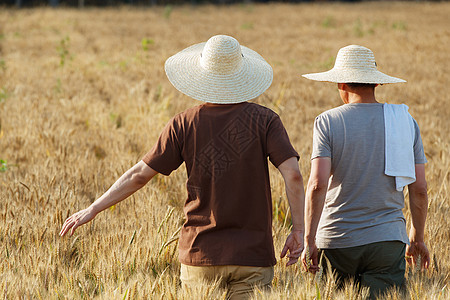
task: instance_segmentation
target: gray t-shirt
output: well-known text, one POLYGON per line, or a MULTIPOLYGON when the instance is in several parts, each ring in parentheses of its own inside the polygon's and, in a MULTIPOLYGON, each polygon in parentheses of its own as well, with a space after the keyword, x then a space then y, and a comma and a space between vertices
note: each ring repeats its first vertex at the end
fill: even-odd
MULTIPOLYGON (((363 245, 375 242, 396 240, 409 243, 403 214, 404 200, 403 193, 396 190, 395 185, 395 178, 384 174, 385 160, 385 137, 383 103, 364 104, 358 103, 356 104, 346 104, 323 113, 316 118, 314 126, 312 159, 319 157, 331 157, 331 173, 324 207, 317 232, 316 241, 318 248, 343 248, 363 245)), ((416 121, 414 121, 415 129, 414 153, 416 165, 426 163, 420 132, 416 121)))

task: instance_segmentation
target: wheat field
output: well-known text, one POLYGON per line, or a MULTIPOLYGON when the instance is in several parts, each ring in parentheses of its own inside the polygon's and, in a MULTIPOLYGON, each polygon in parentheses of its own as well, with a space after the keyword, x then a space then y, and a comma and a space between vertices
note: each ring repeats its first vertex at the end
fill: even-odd
MULTIPOLYGON (((323 71, 332 67, 338 49, 349 44, 365 45, 374 51, 379 70, 391 75, 406 79, 408 83, 376 87, 379 102, 406 103, 420 127, 428 163, 426 167, 429 195, 429 204, 426 239, 432 258, 432 266, 425 272, 407 268, 407 295, 391 290, 384 299, 450 299, 450 205, 449 201, 450 185, 450 110, 449 89, 450 3, 398 2, 364 2, 356 4, 321 3, 315 4, 255 4, 224 6, 203 6, 127 7, 83 10, 38 8, 21 10, 1 8, 0 16, 0 299, 224 299, 226 293, 215 285, 204 285, 190 292, 181 291, 178 277, 177 244, 178 231, 183 222, 182 208, 185 197, 185 171, 183 166, 169 177, 159 175, 130 198, 98 215, 94 221, 78 229, 73 237, 60 238, 58 233, 65 218, 76 211, 86 207, 110 187, 119 176, 138 161, 152 146, 166 122, 175 114, 200 103, 181 94, 171 86, 164 74, 164 61, 170 56, 192 44, 205 41, 215 34, 226 34, 237 38, 240 43, 259 52, 274 67, 273 85, 255 101, 272 109, 279 114, 301 159, 299 163, 306 183, 309 174, 313 119, 321 112, 341 104, 335 85, 304 80, 299 74, 323 71)), ((255 291, 254 299, 363 299, 367 294, 348 283, 342 291, 336 290, 333 282, 302 272, 299 264, 286 268, 281 259, 276 266, 272 292, 255 291)), ((274 207, 273 233, 276 252, 279 254, 289 231, 290 220, 282 176, 271 166, 271 178, 274 207)), ((404 213, 409 224, 410 216, 407 203, 404 213)))

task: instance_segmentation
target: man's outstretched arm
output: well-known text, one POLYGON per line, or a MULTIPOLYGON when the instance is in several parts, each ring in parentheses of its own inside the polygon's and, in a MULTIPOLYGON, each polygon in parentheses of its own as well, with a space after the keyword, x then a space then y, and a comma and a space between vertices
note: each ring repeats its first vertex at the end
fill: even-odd
POLYGON ((114 205, 128 197, 141 188, 158 173, 147 165, 144 161, 140 161, 121 176, 105 193, 87 208, 79 211, 68 218, 64 223, 59 236, 64 236, 70 229, 70 235, 73 235, 74 231, 80 226, 90 221, 100 212, 109 207, 114 205))
POLYGON ((407 262, 411 265, 412 263, 417 264, 420 255, 421 268, 428 268, 430 261, 430 257, 429 252, 425 244, 424 239, 425 225, 428 207, 427 186, 425 175, 425 168, 424 164, 416 164, 415 167, 416 177, 416 181, 408 186, 409 194, 409 200, 411 215, 411 226, 409 235, 410 245, 407 246, 405 255, 407 262))
POLYGON ((331 157, 319 157, 311 160, 311 172, 308 183, 306 195, 305 228, 305 248, 302 254, 302 261, 304 266, 307 271, 315 272, 319 269, 318 262, 318 250, 315 242, 316 234, 323 208, 327 191, 329 178, 331 171, 331 157))
POLYGON ((304 220, 304 196, 303 179, 298 166, 298 162, 296 157, 291 157, 278 166, 278 168, 282 175, 285 182, 285 188, 291 212, 292 222, 292 230, 286 241, 280 256, 282 258, 289 252, 288 256, 289 260, 286 265, 288 266, 297 262, 303 248, 304 220))

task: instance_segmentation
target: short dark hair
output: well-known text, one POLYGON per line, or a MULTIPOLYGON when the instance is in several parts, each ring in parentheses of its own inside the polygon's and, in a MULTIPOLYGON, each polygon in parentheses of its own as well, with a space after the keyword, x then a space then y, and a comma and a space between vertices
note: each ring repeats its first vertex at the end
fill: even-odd
POLYGON ((362 88, 374 88, 378 85, 377 84, 365 83, 346 83, 349 87, 353 89, 362 88))

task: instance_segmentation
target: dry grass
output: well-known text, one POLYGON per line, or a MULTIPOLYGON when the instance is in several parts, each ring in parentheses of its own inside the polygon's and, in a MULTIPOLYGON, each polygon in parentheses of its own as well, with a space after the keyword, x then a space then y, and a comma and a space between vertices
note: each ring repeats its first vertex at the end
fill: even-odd
MULTIPOLYGON (((426 235, 433 260, 431 268, 422 274, 410 270, 408 284, 409 297, 416 299, 450 299, 449 284, 450 263, 449 178, 450 163, 449 138, 450 123, 449 78, 449 27, 450 3, 391 3, 272 5, 239 5, 227 7, 203 7, 92 9, 81 11, 65 9, 0 10, 0 161, 0 203, 0 297, 7 299, 37 298, 42 299, 122 299, 129 298, 176 299, 200 299, 223 298, 224 292, 208 284, 189 294, 179 290, 176 242, 172 242, 181 223, 185 176, 182 168, 169 177, 159 176, 125 202, 100 214, 92 223, 79 229, 73 238, 59 238, 57 234, 66 216, 88 205, 106 190, 119 175, 139 160, 155 141, 161 129, 171 116, 198 103, 176 92, 164 75, 163 64, 167 57, 188 46, 220 33, 234 36, 243 44, 260 52, 274 68, 275 79, 271 88, 256 101, 279 113, 301 158, 300 164, 303 174, 308 175, 313 119, 320 112, 340 104, 335 85, 312 82, 301 78, 298 74, 324 70, 331 67, 338 48, 350 44, 362 44, 374 50, 380 71, 409 80, 407 84, 390 85, 377 88, 377 96, 382 101, 407 104, 421 128, 428 163, 427 168, 430 204, 426 235)), ((319 292, 322 299, 359 299, 363 296, 352 286, 341 292, 334 291, 332 283, 319 283, 317 291, 312 275, 302 273, 298 265, 286 269, 281 261, 276 267, 273 293, 255 291, 257 299, 312 299, 319 292)), ((281 176, 272 168, 273 197, 278 207, 274 214, 274 238, 278 254, 288 232, 284 221, 287 208, 281 176)), ((386 298, 399 300, 403 296, 393 290, 386 298)), ((407 221, 411 215, 405 210, 407 221)))

